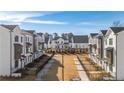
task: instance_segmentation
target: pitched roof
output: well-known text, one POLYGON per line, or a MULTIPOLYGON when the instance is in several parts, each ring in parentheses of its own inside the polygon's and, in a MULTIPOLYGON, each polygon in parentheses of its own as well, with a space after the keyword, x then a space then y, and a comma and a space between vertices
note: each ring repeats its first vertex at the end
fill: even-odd
POLYGON ((110 27, 114 33, 116 33, 120 32, 124 30, 124 27, 110 27))
POLYGON ((105 35, 107 31, 108 30, 101 30, 102 34, 105 35))
POLYGON ((36 33, 41 36, 44 34, 42 33, 36 33))
POLYGON ((31 35, 31 36, 33 35, 26 30, 22 29, 22 33, 25 35, 31 35))
POLYGON ((74 43, 88 43, 88 35, 75 35, 77 36, 73 36, 74 43))
POLYGON ((25 30, 32 34, 36 31, 34 30, 25 30))
POLYGON ((53 39, 53 40, 57 40, 57 39, 61 38, 65 40, 69 40, 65 37, 56 37, 54 38, 53 39))
POLYGON ((99 34, 97 33, 91 33, 89 34, 93 37, 99 34))
POLYGON ((19 26, 17 25, 0 25, 12 31, 16 26, 19 26))

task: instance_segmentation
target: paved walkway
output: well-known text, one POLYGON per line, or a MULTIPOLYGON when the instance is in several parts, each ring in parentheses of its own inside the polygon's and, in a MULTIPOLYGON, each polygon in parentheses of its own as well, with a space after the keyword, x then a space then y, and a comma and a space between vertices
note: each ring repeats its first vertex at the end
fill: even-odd
POLYGON ((75 60, 74 58, 75 64, 76 66, 79 74, 82 81, 89 81, 89 79, 84 69, 80 63, 77 58, 75 60))
POLYGON ((46 76, 51 66, 54 61, 54 60, 51 59, 48 63, 49 64, 46 64, 44 68, 40 71, 39 72, 37 75, 35 80, 40 81, 40 80, 44 80, 44 76, 46 76))

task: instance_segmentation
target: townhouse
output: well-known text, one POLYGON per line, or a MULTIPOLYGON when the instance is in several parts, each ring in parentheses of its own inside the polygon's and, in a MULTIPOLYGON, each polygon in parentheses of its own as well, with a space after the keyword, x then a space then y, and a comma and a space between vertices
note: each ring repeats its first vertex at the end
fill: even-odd
POLYGON ((88 48, 88 36, 86 35, 75 35, 74 37, 74 35, 70 37, 69 38, 67 34, 66 36, 64 35, 60 36, 62 37, 58 36, 53 38, 52 36, 48 36, 50 37, 45 40, 46 41, 47 41, 46 47, 47 46, 46 48, 48 49, 52 49, 51 50, 56 52, 57 51, 62 51, 60 52, 65 51, 69 51, 70 50, 71 51, 73 49, 80 49, 81 51, 89 49, 88 48))
POLYGON ((34 60, 37 59, 43 55, 43 53, 42 48, 43 50, 44 37, 40 35, 42 34, 38 34, 33 30, 29 30, 19 29, 21 28, 17 25, 0 25, 0 76, 21 76, 21 73, 18 73, 18 70, 24 68, 24 66, 30 63, 34 60))
POLYGON ((80 49, 80 52, 85 51, 89 50, 88 49, 88 36, 86 35, 74 35, 71 40, 72 40, 71 44, 71 48, 76 49, 80 49))
POLYGON ((44 42, 45 40, 44 45, 44 49, 50 49, 51 47, 51 42, 53 37, 51 36, 53 35, 48 35, 50 34, 46 35, 44 36, 45 38, 44 42))
POLYGON ((103 70, 104 70, 112 75, 114 80, 124 80, 124 71, 123 73, 124 67, 123 69, 124 65, 123 60, 124 60, 124 56, 123 55, 124 51, 123 47, 124 49, 124 42, 123 44, 124 36, 124 27, 110 27, 106 30, 101 30, 98 34, 94 34, 96 40, 94 41, 91 35, 92 35, 92 33, 89 37, 89 42, 90 58, 96 63, 100 66, 101 66, 103 70), (96 45, 96 52, 93 52, 93 43, 97 44, 96 45))
POLYGON ((124 80, 124 71, 123 73, 124 68, 124 64, 123 62, 124 58, 123 54, 124 52, 124 48, 123 50, 124 46, 124 42, 123 44, 124 36, 124 27, 110 27, 107 31, 106 35, 105 36, 105 56, 107 63, 107 71, 111 73, 115 78, 117 80, 124 80))
POLYGON ((41 41, 41 45, 40 45, 42 50, 46 49, 45 48, 45 37, 43 33, 36 33, 40 36, 40 40, 38 41, 41 41))
POLYGON ((91 33, 89 36, 89 57, 96 63, 97 63, 96 59, 97 61, 98 51, 97 49, 99 48, 97 47, 98 45, 97 40, 98 42, 98 33, 91 33))
POLYGON ((56 50, 63 51, 65 50, 68 49, 69 45, 69 40, 65 37, 56 37, 52 39, 51 38, 49 39, 50 47, 52 50, 53 51, 58 51, 56 50))
POLYGON ((28 30, 22 30, 22 32, 24 36, 24 45, 23 43, 24 51, 24 57, 25 55, 24 61, 24 65, 28 65, 27 64, 32 62, 33 60, 32 55, 33 57, 33 35, 27 31, 30 31, 28 30))
POLYGON ((38 58, 43 55, 42 46, 42 37, 35 32, 35 30, 28 30, 27 32, 32 34, 33 38, 33 60, 34 60, 38 58))
POLYGON ((24 38, 22 34, 22 32, 19 26, 17 25, 0 25, 0 75, 4 76, 8 76, 21 75, 18 73, 13 73, 17 70, 20 69, 24 61, 23 58, 22 54, 24 54, 23 44, 24 38))

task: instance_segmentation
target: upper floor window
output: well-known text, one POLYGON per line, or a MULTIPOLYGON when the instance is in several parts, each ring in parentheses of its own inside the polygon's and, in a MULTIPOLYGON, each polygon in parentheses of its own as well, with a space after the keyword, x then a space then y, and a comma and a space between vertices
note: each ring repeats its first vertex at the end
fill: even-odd
POLYGON ((19 37, 17 36, 15 36, 15 42, 19 42, 19 37))
POLYGON ((21 42, 23 42, 23 37, 21 37, 21 42))
POLYGON ((109 45, 113 45, 113 39, 111 37, 109 40, 109 45))

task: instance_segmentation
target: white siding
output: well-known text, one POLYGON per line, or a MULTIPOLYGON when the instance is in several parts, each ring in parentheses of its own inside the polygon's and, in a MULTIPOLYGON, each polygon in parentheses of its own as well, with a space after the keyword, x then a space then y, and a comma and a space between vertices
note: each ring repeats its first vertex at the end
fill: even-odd
POLYGON ((2 76, 7 75, 9 76, 10 74, 10 33, 11 32, 7 31, 8 30, 0 26, 0 75, 4 75, 2 76))
POLYGON ((117 80, 124 80, 124 31, 122 32, 120 32, 117 37, 117 80))

